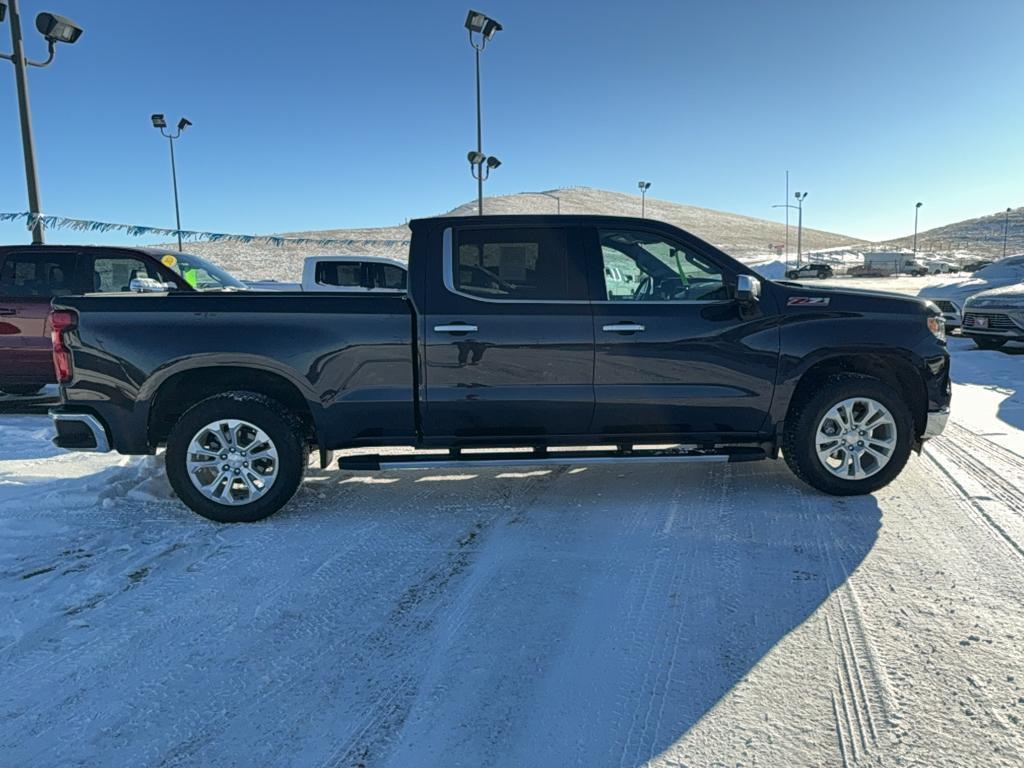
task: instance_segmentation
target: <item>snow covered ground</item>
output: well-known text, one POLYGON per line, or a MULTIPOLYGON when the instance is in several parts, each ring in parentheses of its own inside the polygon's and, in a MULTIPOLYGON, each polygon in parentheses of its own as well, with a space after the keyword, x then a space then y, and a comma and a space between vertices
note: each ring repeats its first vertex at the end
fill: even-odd
POLYGON ((952 339, 956 385, 953 424, 889 487, 871 497, 840 499, 821 495, 798 483, 780 463, 574 468, 545 471, 421 471, 361 474, 311 470, 293 505, 263 524, 221 527, 202 520, 174 501, 158 460, 60 452, 49 445, 50 430, 43 416, 0 416, 0 765, 7 766, 549 766, 814 765, 1021 766, 1024 752, 1024 354, 974 350, 968 340, 952 339))

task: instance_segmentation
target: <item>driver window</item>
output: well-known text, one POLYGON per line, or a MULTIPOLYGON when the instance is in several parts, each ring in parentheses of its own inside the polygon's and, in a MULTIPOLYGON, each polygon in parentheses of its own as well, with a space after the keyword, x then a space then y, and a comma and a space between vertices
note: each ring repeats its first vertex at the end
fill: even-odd
POLYGON ((618 230, 599 230, 599 236, 602 253, 606 297, 608 301, 718 301, 729 298, 720 268, 673 243, 653 234, 618 230))

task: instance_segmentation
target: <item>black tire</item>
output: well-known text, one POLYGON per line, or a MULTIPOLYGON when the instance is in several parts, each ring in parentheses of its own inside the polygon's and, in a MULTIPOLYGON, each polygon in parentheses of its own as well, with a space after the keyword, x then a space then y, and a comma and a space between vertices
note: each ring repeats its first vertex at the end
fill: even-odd
POLYGON ((1006 343, 1006 339, 992 338, 985 338, 976 336, 972 338, 977 347, 981 349, 990 350, 1001 348, 1006 343))
POLYGON ((172 429, 168 438, 165 461, 168 478, 178 497, 191 509, 202 516, 219 523, 253 522, 266 518, 281 509, 291 499, 301 482, 308 462, 309 448, 303 437, 302 423, 281 403, 261 394, 244 391, 231 391, 205 399, 186 411, 172 429), (203 427, 220 419, 237 419, 249 422, 265 432, 274 443, 278 454, 277 477, 264 495, 247 504, 237 505, 221 504, 203 495, 192 482, 186 467, 188 449, 192 439, 203 427))
POLYGON ((792 406, 785 425, 782 449, 786 463, 798 478, 824 493, 840 496, 868 494, 888 484, 901 472, 907 461, 913 444, 914 419, 909 406, 893 388, 876 378, 860 374, 844 373, 829 376, 819 384, 801 401, 792 406), (887 464, 875 474, 859 480, 843 479, 831 473, 818 458, 814 444, 818 426, 829 410, 840 401, 855 397, 868 397, 880 403, 888 409, 895 423, 897 435, 896 445, 887 464))
POLYGON ((3 385, 0 389, 4 394, 15 396, 31 396, 39 394, 44 389, 43 385, 34 384, 32 385, 3 385))
POLYGON ((795 271, 788 271, 785 273, 787 279, 796 279, 799 277, 799 273, 795 271))

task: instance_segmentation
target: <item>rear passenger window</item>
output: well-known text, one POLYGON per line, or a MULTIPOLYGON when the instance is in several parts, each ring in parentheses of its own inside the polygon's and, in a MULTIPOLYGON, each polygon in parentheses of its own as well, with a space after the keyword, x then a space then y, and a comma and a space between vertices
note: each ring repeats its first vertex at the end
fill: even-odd
POLYGON ((17 253, 7 256, 0 267, 0 295, 15 297, 57 297, 77 293, 74 283, 74 274, 76 257, 75 253, 42 252, 40 253, 17 253))
POLYGON ((378 266, 378 274, 377 287, 382 288, 396 290, 405 290, 407 286, 407 274, 406 270, 391 265, 383 264, 378 266))
POLYGON ((362 273, 362 263, 356 262, 319 262, 316 267, 316 282, 321 285, 344 287, 362 287, 363 282, 362 273))
POLYGON ((94 258, 93 267, 93 292, 130 292, 131 279, 148 277, 158 280, 162 277, 153 265, 139 258, 119 256, 101 257, 94 258))
POLYGON ((467 229, 459 231, 452 269, 453 289, 482 298, 502 300, 580 300, 586 298, 585 278, 578 262, 569 256, 565 229, 467 229))

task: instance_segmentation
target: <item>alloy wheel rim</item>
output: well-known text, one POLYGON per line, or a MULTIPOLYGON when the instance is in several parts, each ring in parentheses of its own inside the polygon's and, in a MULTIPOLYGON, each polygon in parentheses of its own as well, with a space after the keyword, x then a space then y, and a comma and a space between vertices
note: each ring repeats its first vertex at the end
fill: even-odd
POLYGON ((247 421, 234 419, 221 419, 208 424, 197 431, 190 442, 186 458, 186 470, 192 485, 207 499, 226 506, 239 506, 251 503, 265 496, 274 483, 279 472, 278 452, 273 441, 262 429, 247 421))
POLYGON ((833 475, 845 480, 861 480, 874 476, 888 464, 895 452, 898 436, 895 420, 889 410, 876 400, 865 397, 856 397, 843 400, 829 409, 820 422, 816 431, 815 448, 819 461, 833 475))

